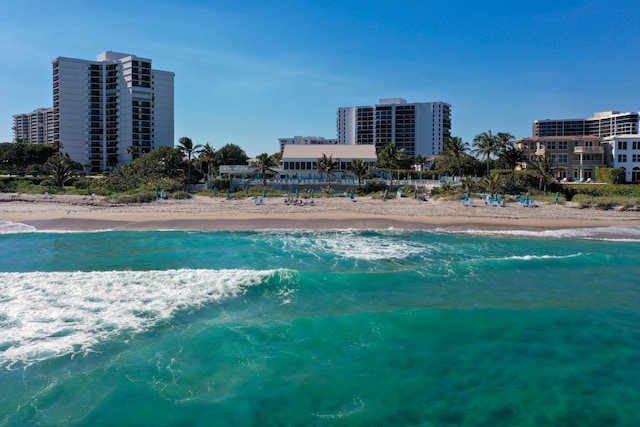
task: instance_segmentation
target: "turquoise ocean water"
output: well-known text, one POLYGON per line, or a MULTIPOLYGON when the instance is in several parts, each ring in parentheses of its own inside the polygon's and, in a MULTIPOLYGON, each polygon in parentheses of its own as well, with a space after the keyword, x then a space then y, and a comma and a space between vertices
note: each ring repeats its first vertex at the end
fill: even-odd
POLYGON ((639 426, 640 414, 640 228, 631 227, 533 232, 354 230, 312 231, 112 231, 73 233, 35 232, 28 227, 0 221, 0 426, 80 426, 146 425, 182 426, 639 426))

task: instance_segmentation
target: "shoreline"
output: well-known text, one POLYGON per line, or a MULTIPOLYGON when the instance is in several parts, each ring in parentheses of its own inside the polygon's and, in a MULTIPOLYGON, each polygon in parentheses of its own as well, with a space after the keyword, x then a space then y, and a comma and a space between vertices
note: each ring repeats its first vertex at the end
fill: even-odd
POLYGON ((401 198, 384 201, 363 196, 354 202, 344 197, 318 198, 312 206, 285 205, 283 197, 264 198, 263 204, 256 205, 253 198, 231 199, 198 196, 185 200, 163 200, 145 204, 115 205, 100 197, 60 195, 51 196, 10 194, 0 194, 0 221, 25 224, 41 231, 160 230, 249 230, 272 229, 374 229, 429 230, 445 228, 455 230, 481 229, 486 230, 544 230, 622 226, 640 226, 640 212, 608 211, 592 209, 581 209, 567 205, 542 204, 538 207, 525 208, 514 202, 505 207, 485 206, 476 201, 476 206, 465 206, 453 201, 421 201, 409 198, 401 198))

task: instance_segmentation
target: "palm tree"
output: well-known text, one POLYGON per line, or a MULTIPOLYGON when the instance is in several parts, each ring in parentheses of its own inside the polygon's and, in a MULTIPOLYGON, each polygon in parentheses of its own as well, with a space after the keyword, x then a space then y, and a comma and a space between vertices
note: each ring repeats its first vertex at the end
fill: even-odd
POLYGON ((499 148, 499 140, 496 135, 493 135, 490 129, 488 132, 484 132, 478 135, 476 135, 473 141, 474 145, 476 148, 473 150, 474 154, 478 155, 486 159, 487 165, 487 176, 490 172, 490 166, 491 156, 497 153, 499 148))
POLYGON ((333 159, 332 155, 326 156, 326 154, 323 154, 322 157, 317 160, 317 168, 320 174, 324 173, 328 174, 326 179, 328 183, 329 180, 330 175, 332 175, 333 171, 338 168, 338 163, 339 159, 333 159))
POLYGON ((513 139, 515 139, 515 136, 507 132, 499 132, 495 135, 498 140, 499 148, 502 151, 513 145, 513 139))
POLYGON ((357 177, 358 181, 358 185, 360 188, 362 179, 364 176, 368 175, 369 171, 369 166, 364 160, 360 159, 353 159, 348 169, 357 177))
POLYGON ((51 157, 47 162, 47 168, 52 177, 55 184, 57 188, 62 189, 64 188, 64 183, 73 175, 74 171, 71 160, 69 157, 59 154, 51 157))
POLYGON ((468 151, 469 147, 467 142, 463 142, 462 138, 454 136, 451 136, 444 140, 444 154, 452 158, 456 164, 458 171, 458 176, 462 176, 461 162, 461 158, 466 155, 467 150, 468 151))
POLYGON ((188 175, 187 182, 190 183, 191 181, 191 160, 193 155, 198 153, 203 146, 199 144, 194 145, 193 141, 188 137, 181 137, 178 142, 178 146, 177 147, 183 154, 187 156, 188 164, 188 175))
MULTIPOLYGON (((378 159, 378 163, 379 167, 391 169, 398 169, 400 161, 405 159, 404 149, 398 149, 395 143, 388 143, 379 150, 377 155, 378 159)), ((389 175, 389 182, 391 185, 391 172, 389 175)))
POLYGON ((199 154, 198 158, 206 171, 209 181, 213 178, 212 170, 215 170, 216 167, 219 166, 219 156, 217 151, 207 142, 202 149, 199 154))
POLYGON ((498 193, 505 188, 505 181, 503 175, 496 173, 492 175, 488 175, 483 178, 482 183, 486 192, 492 194, 498 193))
POLYGON ((255 160, 251 162, 251 167, 257 172, 261 173, 262 177, 262 182, 263 186, 266 186, 268 174, 274 174, 278 171, 275 168, 279 165, 274 161, 273 157, 266 153, 261 153, 263 154, 258 155, 255 160))
POLYGON ((512 145, 510 145, 500 153, 500 157, 505 164, 511 169, 512 173, 512 180, 515 179, 515 170, 518 164, 524 159, 524 155, 522 150, 512 145))
POLYGON ((536 156, 530 163, 532 167, 531 171, 533 175, 539 178, 539 189, 543 190, 546 194, 548 183, 555 181, 555 172, 562 168, 555 166, 549 153, 545 153, 544 155, 536 156))

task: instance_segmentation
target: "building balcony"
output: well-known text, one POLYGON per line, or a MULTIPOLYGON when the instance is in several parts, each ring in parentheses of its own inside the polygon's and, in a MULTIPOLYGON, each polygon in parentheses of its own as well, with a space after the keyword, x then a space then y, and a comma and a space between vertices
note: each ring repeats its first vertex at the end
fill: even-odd
POLYGON ((604 161, 603 163, 602 159, 597 160, 593 160, 583 161, 581 163, 579 159, 574 159, 572 163, 573 168, 574 167, 597 167, 604 166, 604 161))
POLYGON ((573 153, 578 154, 604 154, 604 147, 600 146, 596 147, 591 147, 577 146, 575 147, 574 148, 573 153))

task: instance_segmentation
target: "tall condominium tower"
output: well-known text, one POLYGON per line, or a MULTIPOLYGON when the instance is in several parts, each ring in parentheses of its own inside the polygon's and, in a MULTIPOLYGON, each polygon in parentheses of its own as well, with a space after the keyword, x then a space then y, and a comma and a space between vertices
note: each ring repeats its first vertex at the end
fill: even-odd
POLYGON ((621 113, 617 111, 596 112, 592 118, 570 119, 555 119, 535 120, 533 123, 533 137, 540 137, 563 136, 574 136, 589 135, 593 136, 606 137, 618 135, 635 134, 639 133, 639 126, 640 114, 636 112, 621 113))
POLYGON ((98 55, 96 61, 59 57, 53 60, 53 85, 54 141, 61 143, 63 152, 68 153, 72 159, 82 163, 89 171, 96 172, 112 169, 160 146, 174 146, 174 73, 152 69, 152 60, 133 55, 108 51, 98 55))
POLYGON ((409 156, 424 155, 437 155, 442 151, 444 140, 451 135, 451 105, 443 102, 409 103, 400 97, 389 99, 380 99, 378 104, 371 106, 343 107, 337 109, 337 134, 338 144, 375 144, 376 150, 389 143, 394 143, 409 156))
POLYGON ((47 144, 53 144, 54 140, 54 119, 53 108, 39 108, 30 113, 22 114, 17 114, 13 116, 13 127, 14 141, 20 141, 32 143, 47 144))

